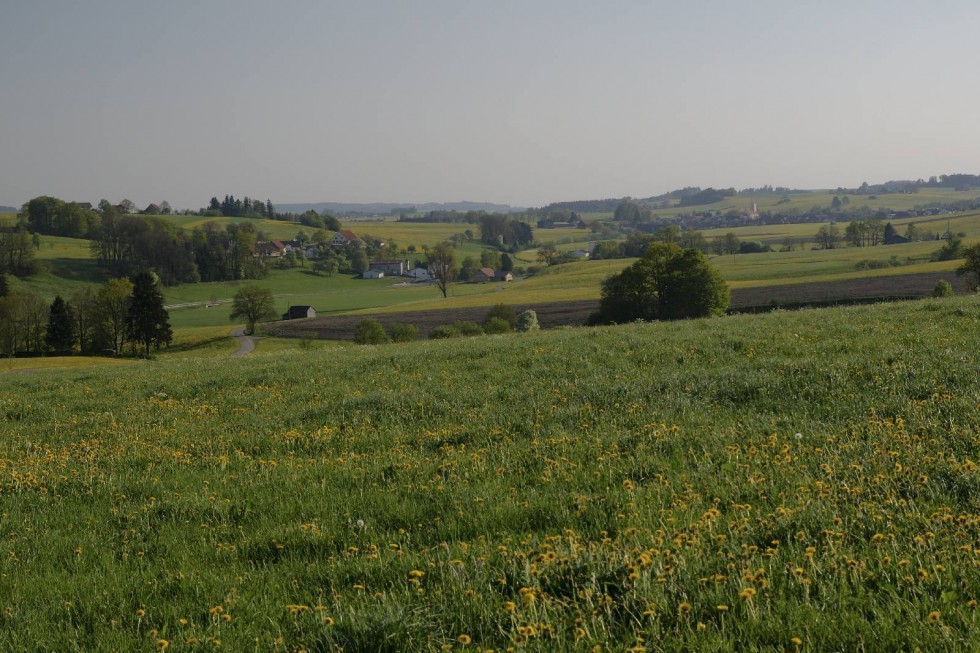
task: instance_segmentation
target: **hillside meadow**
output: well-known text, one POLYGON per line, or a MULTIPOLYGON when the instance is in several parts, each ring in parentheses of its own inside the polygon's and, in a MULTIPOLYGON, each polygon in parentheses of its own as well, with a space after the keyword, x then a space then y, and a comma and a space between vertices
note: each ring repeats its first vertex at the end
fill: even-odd
POLYGON ((980 466, 980 394, 974 357, 980 305, 974 296, 894 304, 378 346, 275 351, 229 360, 224 349, 114 367, 4 374, 0 390, 0 650, 37 650, 504 651, 681 651, 974 650, 980 622, 980 466))

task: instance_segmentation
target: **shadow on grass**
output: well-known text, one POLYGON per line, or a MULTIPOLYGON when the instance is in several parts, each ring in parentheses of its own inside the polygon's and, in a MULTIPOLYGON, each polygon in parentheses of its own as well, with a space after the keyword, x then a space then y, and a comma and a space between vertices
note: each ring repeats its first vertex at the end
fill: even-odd
POLYGON ((100 283, 106 282, 110 277, 108 271, 98 266, 94 260, 88 260, 68 258, 55 258, 41 262, 45 269, 55 276, 72 281, 100 283))

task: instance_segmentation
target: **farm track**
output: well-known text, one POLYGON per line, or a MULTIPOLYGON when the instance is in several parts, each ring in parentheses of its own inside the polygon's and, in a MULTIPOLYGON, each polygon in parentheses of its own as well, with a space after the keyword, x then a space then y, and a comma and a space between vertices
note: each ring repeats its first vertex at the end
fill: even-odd
MULTIPOLYGON (((755 307, 768 308, 774 304, 793 307, 808 304, 823 305, 837 301, 844 303, 874 298, 893 299, 930 296, 937 282, 942 278, 951 282, 958 293, 970 292, 966 280, 946 273, 898 275, 832 282, 795 284, 752 288, 733 289, 731 295, 731 308, 737 310, 749 310, 755 307)), ((340 340, 353 340, 357 326, 367 315, 354 315, 334 316, 272 323, 266 327, 270 335, 282 337, 303 337, 314 335, 319 339, 340 340)), ((434 327, 451 324, 457 320, 482 322, 490 307, 476 307, 453 309, 438 309, 410 312, 379 313, 369 315, 388 329, 394 324, 414 324, 418 329, 420 338, 426 338, 434 327)), ((583 301, 524 304, 512 305, 517 312, 531 308, 536 312, 540 326, 545 329, 563 326, 582 326, 598 305, 597 299, 583 301)))

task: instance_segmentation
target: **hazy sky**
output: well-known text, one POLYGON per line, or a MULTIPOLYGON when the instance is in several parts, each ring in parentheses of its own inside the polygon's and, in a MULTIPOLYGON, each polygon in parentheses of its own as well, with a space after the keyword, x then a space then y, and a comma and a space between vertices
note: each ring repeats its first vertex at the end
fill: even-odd
POLYGON ((474 200, 536 207, 554 201, 626 196, 645 197, 686 185, 831 187, 956 172, 980 173, 980 72, 980 1, 844 0, 664 0, 595 2, 536 0, 275 1, 0 0, 0 204, 20 204, 41 193, 78 201, 131 199, 140 205, 165 200, 182 209, 203 207, 212 195, 247 195, 277 202, 412 202, 474 200))

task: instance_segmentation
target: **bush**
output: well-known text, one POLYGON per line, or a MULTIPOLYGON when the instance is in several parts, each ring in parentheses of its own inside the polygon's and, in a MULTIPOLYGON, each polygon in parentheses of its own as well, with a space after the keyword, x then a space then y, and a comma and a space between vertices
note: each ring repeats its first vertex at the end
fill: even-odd
MULTIPOLYGON (((499 317, 491 317, 485 321, 483 325, 483 329, 486 334, 497 334, 512 332, 512 326, 505 320, 499 317)), ((516 314, 515 316, 515 322, 516 320, 516 314)))
POLYGON ((429 339, 442 339, 458 337, 460 334, 454 326, 442 325, 433 328, 429 335, 429 339))
POLYGON ((475 336, 483 334, 483 329, 477 323, 470 321, 455 321, 454 327, 458 334, 464 336, 475 336))
POLYGON ((517 316, 517 321, 516 330, 520 332, 526 332, 536 330, 540 328, 538 322, 536 312, 530 309, 522 312, 517 316))
POLYGON ((382 325, 376 319, 366 318, 360 322, 356 329, 355 336, 355 342, 362 344, 382 344, 388 342, 388 337, 382 325))
POLYGON ((517 322, 517 315, 515 310, 511 306, 503 304, 497 304, 487 313, 484 319, 484 330, 491 319, 498 318, 507 322, 509 326, 508 330, 516 328, 517 322))
POLYGON ((410 342, 417 339, 418 331, 417 326, 410 324, 393 324, 390 328, 390 334, 392 342, 410 342))
POLYGON ((938 298, 952 296, 954 293, 953 286, 947 281, 941 278, 937 283, 932 293, 932 296, 938 298))

